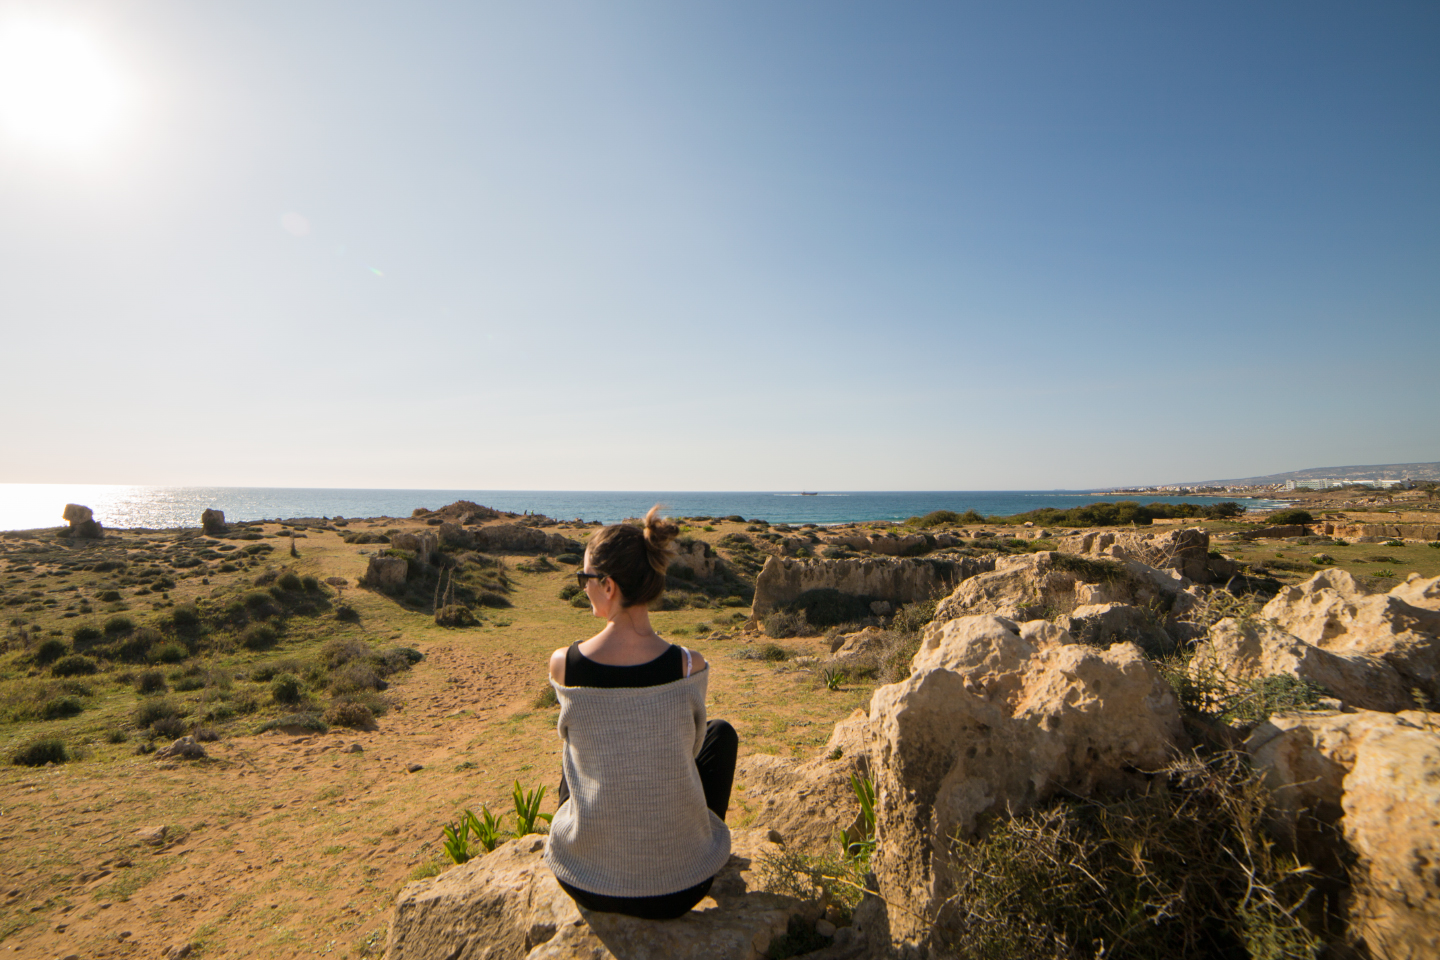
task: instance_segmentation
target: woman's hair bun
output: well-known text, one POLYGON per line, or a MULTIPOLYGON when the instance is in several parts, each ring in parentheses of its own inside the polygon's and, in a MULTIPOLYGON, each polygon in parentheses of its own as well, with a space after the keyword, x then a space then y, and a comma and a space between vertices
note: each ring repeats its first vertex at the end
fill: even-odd
POLYGON ((644 522, 644 534, 650 567, 663 576, 677 550, 673 542, 680 532, 678 525, 671 521, 663 518, 659 515, 660 505, 656 504, 647 512, 644 522))

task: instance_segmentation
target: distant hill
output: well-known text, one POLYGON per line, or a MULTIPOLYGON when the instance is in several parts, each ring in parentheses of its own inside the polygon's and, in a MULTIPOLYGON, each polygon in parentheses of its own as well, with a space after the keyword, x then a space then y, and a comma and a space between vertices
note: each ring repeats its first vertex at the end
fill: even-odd
POLYGON ((1341 479, 1364 480, 1399 480, 1403 479, 1440 481, 1440 462, 1422 463, 1337 466, 1307 469, 1270 475, 1228 480, 1216 480, 1183 484, 1187 486, 1230 486, 1251 485, 1258 486, 1281 483, 1290 480, 1341 479))

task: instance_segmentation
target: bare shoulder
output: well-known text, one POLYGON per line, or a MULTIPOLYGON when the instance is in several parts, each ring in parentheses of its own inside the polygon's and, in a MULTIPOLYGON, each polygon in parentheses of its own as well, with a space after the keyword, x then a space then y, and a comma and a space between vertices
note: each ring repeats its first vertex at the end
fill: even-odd
POLYGON ((708 668, 708 664, 704 656, 698 651, 690 649, 691 661, 691 675, 692 675, 708 668))
POLYGON ((564 686, 567 649, 563 647, 554 651, 549 659, 548 670, 550 678, 558 684, 564 686))

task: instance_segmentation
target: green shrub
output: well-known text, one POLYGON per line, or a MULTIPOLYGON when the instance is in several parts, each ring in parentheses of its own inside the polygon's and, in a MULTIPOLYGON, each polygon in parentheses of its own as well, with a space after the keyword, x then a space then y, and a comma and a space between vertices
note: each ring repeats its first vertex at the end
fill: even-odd
POLYGON ((305 588, 299 576, 292 572, 287 572, 279 576, 276 583, 282 590, 293 592, 299 592, 305 588))
POLYGON ((41 719, 50 720, 59 719, 77 715, 83 711, 84 707, 83 701, 79 697, 73 696, 63 696, 53 698, 45 702, 41 709, 41 719))
POLYGON ((123 728, 117 727, 112 727, 105 733, 105 738, 108 743, 115 744, 125 743, 129 738, 128 734, 123 728))
POLYGON ((414 664, 424 659, 424 654, 412 648, 404 647, 394 647, 377 654, 374 661, 383 675, 388 675, 408 669, 414 664))
POLYGON ((368 660, 374 653, 369 644, 355 638, 337 638, 326 642, 319 651, 319 660, 327 670, 334 670, 345 664, 355 660, 368 660))
POLYGON ((96 597, 100 602, 114 602, 121 600, 121 594, 116 590, 110 589, 98 593, 96 597))
POLYGON ((148 670, 140 673, 135 681, 135 690, 142 695, 149 695, 167 692, 168 688, 164 675, 158 670, 148 670))
POLYGON ((129 663, 138 663, 146 661, 153 646, 164 641, 163 637, 155 628, 146 626, 140 628, 113 646, 110 655, 115 659, 129 663))
POLYGON ((319 581, 314 575, 306 575, 301 578, 301 585, 303 590, 307 592, 317 592, 321 589, 319 581))
POLYGON ((1271 514, 1267 521, 1270 525, 1305 525, 1313 522, 1313 517, 1311 513, 1302 509, 1285 509, 1271 514))
POLYGON ((583 558, 580 554, 572 553, 563 553, 555 557, 555 562, 573 566, 578 566, 583 564, 583 558))
POLYGON ((737 658, 763 661, 768 662, 779 662, 789 659, 794 655, 792 651, 773 642, 765 642, 752 644, 742 648, 734 653, 737 658))
POLYGON ((147 658, 153 662, 172 664, 182 662, 188 655, 188 651, 183 644, 173 641, 167 641, 151 647, 147 658))
POLYGON ((569 601, 575 596, 584 592, 576 583, 570 583, 562 587, 558 595, 561 600, 569 601))
POLYGON ((126 634, 132 632, 135 628, 135 624, 129 617, 118 615, 107 620, 104 626, 104 632, 111 635, 126 634))
POLYGON ((383 690, 387 685, 371 663, 351 660, 330 673, 330 689, 338 693, 354 692, 364 690, 383 690))
POLYGON ((292 674, 281 674, 271 684, 271 696, 275 702, 286 705, 292 705, 300 702, 303 698, 303 690, 300 680, 292 674))
POLYGON ((205 685, 204 679, 200 676, 192 674, 187 674, 175 678, 173 682, 173 688, 178 692, 187 692, 203 688, 205 685))
POLYGON ((153 722, 150 728, 152 736, 165 739, 176 739, 183 736, 186 730, 185 724, 179 717, 164 717, 153 722))
POLYGON ((374 715, 364 704, 348 700, 343 700, 332 703, 324 715, 324 721, 333 726, 340 726, 358 729, 371 729, 375 723, 374 715))
POLYGON ((83 643, 92 642, 101 638, 102 634, 100 630, 91 625, 83 625, 75 628, 72 634, 73 639, 77 643, 83 643))
POLYGON ((278 632, 271 625, 260 623, 262 624, 252 624, 241 633, 240 642, 246 648, 252 650, 263 650, 268 649, 274 645, 278 638, 278 632))
POLYGON ((545 709, 559 706, 557 694, 553 686, 547 684, 537 695, 532 702, 532 709, 545 709))
POLYGON ((51 637, 41 642, 37 647, 33 655, 34 662, 40 666, 48 666, 69 653, 69 646, 61 639, 51 637))
POLYGON ((347 604, 341 603, 336 606, 334 612, 336 619, 343 622, 358 622, 360 619, 360 614, 355 608, 347 604))
POLYGON ((778 639, 810 634, 814 632, 807 620, 803 612, 777 611, 767 615, 764 619, 763 624, 766 635, 778 639))
POLYGON ((938 600, 931 600, 905 604, 896 613, 891 622, 891 630, 906 632, 919 632, 933 620, 938 604, 938 600))
POLYGON ((134 716, 137 727, 144 729, 151 727, 156 721, 168 718, 180 717, 183 713, 181 707, 175 702, 166 697, 143 700, 138 706, 134 716))
POLYGON ((92 658, 82 655, 70 655, 57 660, 51 667, 51 674, 56 677, 63 677, 85 675, 92 675, 98 672, 98 664, 92 658))
POLYGON ((571 606, 580 609, 590 608, 591 604, 588 595, 583 592, 577 592, 570 597, 569 601, 571 606))
POLYGON ((64 742, 57 738, 43 738, 32 742, 16 751, 12 756, 12 764, 36 767, 43 766, 49 763, 64 763, 70 759, 69 754, 64 742))
POLYGON ((199 624, 201 620, 198 610, 193 604, 182 604, 177 606, 172 610, 170 615, 172 623, 179 628, 186 628, 193 627, 199 624))

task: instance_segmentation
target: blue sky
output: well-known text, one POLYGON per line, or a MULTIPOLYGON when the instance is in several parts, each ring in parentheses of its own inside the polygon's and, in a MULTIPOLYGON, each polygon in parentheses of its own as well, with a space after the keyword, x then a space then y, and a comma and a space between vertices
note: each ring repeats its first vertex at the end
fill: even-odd
POLYGON ((126 98, 122 119, 83 148, 55 149, 0 130, 0 424, 6 439, 0 481, 496 489, 985 489, 1079 487, 1244 476, 1333 464, 1440 460, 1440 175, 1440 8, 1433 4, 558 4, 115 2, 0 4, 0 18, 47 18, 90 37, 126 98))

